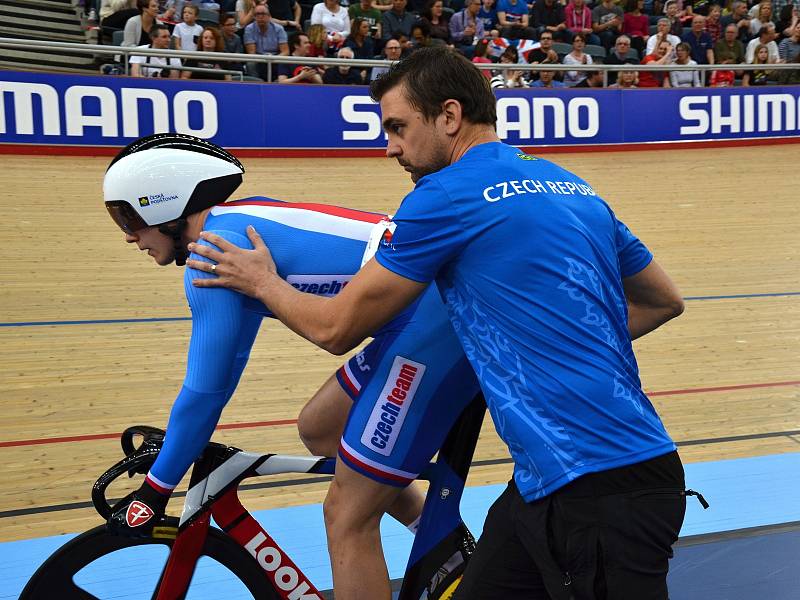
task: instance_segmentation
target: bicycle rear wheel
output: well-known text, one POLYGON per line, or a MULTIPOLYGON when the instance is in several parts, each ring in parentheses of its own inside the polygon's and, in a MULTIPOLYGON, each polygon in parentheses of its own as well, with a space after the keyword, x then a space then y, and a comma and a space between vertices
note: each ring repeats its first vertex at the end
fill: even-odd
MULTIPOLYGON (((137 597, 147 597, 152 589, 152 598, 156 598, 158 582, 160 574, 174 540, 158 538, 132 539, 108 534, 105 524, 86 531, 63 546, 47 559, 35 573, 22 592, 19 600, 102 600, 107 597, 116 596, 130 585, 148 586, 149 590, 137 589, 137 597), (136 559, 119 565, 103 573, 102 582, 85 585, 80 574, 92 565, 114 553, 134 549, 136 559), (143 568, 149 568, 156 576, 139 575, 143 568), (102 591, 104 586, 114 588, 115 592, 102 591), (124 581, 114 581, 116 573, 124 581)), ((207 561, 213 561, 226 568, 233 575, 224 574, 223 581, 230 580, 236 593, 224 592, 226 598, 247 598, 247 592, 255 599, 280 600, 265 573, 249 553, 218 529, 210 528, 198 563, 213 572, 196 586, 192 584, 187 595, 175 599, 220 598, 220 573, 225 571, 207 561)))

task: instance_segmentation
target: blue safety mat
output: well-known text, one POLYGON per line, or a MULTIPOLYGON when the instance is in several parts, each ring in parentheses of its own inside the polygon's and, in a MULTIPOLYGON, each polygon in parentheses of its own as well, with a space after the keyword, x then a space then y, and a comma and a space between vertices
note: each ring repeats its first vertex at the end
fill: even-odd
MULTIPOLYGON (((696 501, 689 499, 682 538, 800 521, 800 452, 778 455, 686 465, 687 486, 702 492, 712 507, 705 512, 696 501)), ((678 547, 672 568, 671 583, 675 588, 673 599, 800 600, 797 576, 800 571, 800 551, 797 537, 789 533, 773 534, 714 542, 702 545, 678 547), (794 584, 794 596, 781 596, 772 586, 794 584), (795 565, 792 569, 777 559, 770 568, 770 558, 789 557, 795 565), (728 595, 711 596, 709 590, 726 590, 728 595), (751 551, 755 559, 735 560, 736 556, 748 556, 751 551), (699 594, 691 585, 704 586, 699 594)), ((332 587, 326 545, 321 504, 253 512, 255 516, 320 590, 332 587)), ((0 599, 16 599, 28 579, 45 558, 73 536, 55 536, 0 544, 0 599)), ((140 570, 130 571, 130 557, 121 557, 116 561, 110 556, 103 565, 81 575, 80 582, 101 598, 133 600, 142 595, 143 581, 160 570, 157 559, 134 559, 140 570)), ((249 597, 229 586, 230 579, 225 568, 211 561, 200 567, 188 600, 249 597)), ((413 538, 409 532, 390 518, 382 521, 382 538, 390 576, 393 580, 402 576, 413 538)), ((487 509, 506 486, 494 485, 466 488, 462 504, 462 515, 476 537, 480 534, 487 509)))

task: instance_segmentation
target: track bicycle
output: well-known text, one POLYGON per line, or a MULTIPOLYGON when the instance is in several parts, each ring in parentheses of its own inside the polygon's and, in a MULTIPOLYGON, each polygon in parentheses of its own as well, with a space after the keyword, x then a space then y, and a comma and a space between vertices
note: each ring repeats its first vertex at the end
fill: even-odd
MULTIPOLYGON (((285 473, 334 474, 335 458, 251 453, 211 441, 193 467, 181 517, 164 516, 147 538, 130 538, 109 534, 104 523, 85 532, 63 545, 38 568, 24 589, 19 600, 91 600, 99 597, 83 588, 75 577, 86 567, 119 551, 134 548, 142 553, 125 568, 136 569, 142 563, 155 564, 146 552, 156 546, 168 553, 151 595, 151 600, 191 600, 190 587, 198 560, 210 559, 226 567, 255 600, 321 600, 330 596, 318 590, 271 536, 246 510, 237 495, 240 482, 252 477, 285 473)), ((484 398, 479 394, 457 419, 434 462, 430 463, 419 478, 431 482, 397 600, 445 600, 453 595, 475 543, 461 518, 459 504, 485 412, 484 398)), ((163 444, 164 430, 146 426, 131 426, 121 434, 121 444, 125 457, 105 472, 92 487, 92 502, 99 515, 106 521, 113 510, 105 496, 106 488, 121 475, 147 474, 163 444)))

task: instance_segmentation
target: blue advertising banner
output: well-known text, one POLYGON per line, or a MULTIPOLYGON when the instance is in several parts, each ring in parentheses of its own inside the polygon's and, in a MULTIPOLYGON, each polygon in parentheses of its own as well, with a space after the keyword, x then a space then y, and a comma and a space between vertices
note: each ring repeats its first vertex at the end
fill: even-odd
MULTIPOLYGON (((122 146, 137 138, 154 132, 173 131, 200 136, 232 148, 303 150, 308 149, 380 149, 386 147, 377 106, 369 99, 367 87, 288 85, 128 78, 1 71, 0 76, 0 144, 64 146, 122 146)), ((800 136, 800 86, 757 88, 713 88, 640 90, 542 89, 504 90, 497 93, 498 133, 507 142, 524 147, 631 144, 786 137, 800 136)))

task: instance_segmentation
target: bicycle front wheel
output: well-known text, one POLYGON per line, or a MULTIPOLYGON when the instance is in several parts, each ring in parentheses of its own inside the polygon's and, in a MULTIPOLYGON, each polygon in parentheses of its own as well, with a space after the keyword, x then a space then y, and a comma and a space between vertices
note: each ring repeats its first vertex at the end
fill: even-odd
MULTIPOLYGON (((67 543, 47 559, 35 573, 22 592, 19 600, 102 600, 110 598, 153 598, 157 596, 162 572, 174 540, 157 538, 133 539, 112 535, 101 525, 85 532, 67 543)), ((248 599, 280 600, 264 572, 250 554, 224 533, 213 527, 209 529, 188 593, 173 600, 248 599)))

